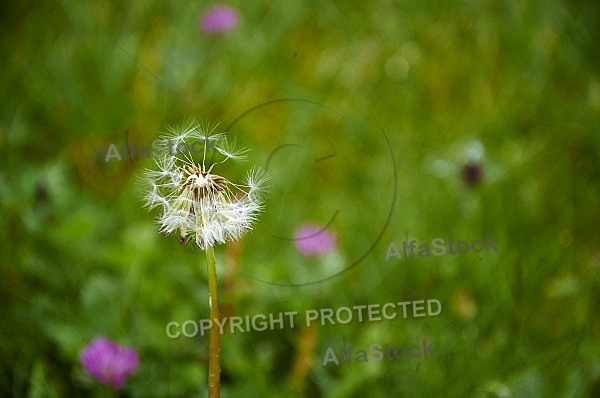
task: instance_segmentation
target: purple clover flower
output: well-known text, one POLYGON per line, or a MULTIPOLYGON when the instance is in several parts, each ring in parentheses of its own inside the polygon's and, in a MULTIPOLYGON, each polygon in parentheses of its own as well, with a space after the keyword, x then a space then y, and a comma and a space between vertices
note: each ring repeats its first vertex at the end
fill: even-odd
POLYGON ((318 226, 311 224, 305 224, 297 230, 295 234, 295 243, 297 248, 303 255, 310 256, 318 255, 329 251, 335 248, 336 244, 336 235, 323 229, 318 226))
POLYGON ((84 348, 80 354, 80 360, 86 371, 102 384, 107 384, 111 385, 117 389, 121 389, 125 381, 133 372, 137 367, 139 363, 137 352, 132 348, 121 346, 102 337, 98 337, 89 345, 84 348))
POLYGON ((200 26, 203 31, 210 34, 218 34, 232 29, 236 27, 238 23, 239 17, 237 10, 229 6, 223 5, 217 5, 207 10, 203 15, 200 22, 200 26))

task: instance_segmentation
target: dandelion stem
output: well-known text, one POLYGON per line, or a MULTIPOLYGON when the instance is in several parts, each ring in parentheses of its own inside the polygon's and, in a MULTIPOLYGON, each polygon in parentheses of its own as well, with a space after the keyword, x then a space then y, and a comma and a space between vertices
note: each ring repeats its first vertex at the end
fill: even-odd
POLYGON ((218 286, 216 268, 215 263, 214 250, 212 246, 206 247, 207 270, 209 293, 210 317, 212 324, 209 336, 209 364, 208 387, 208 398, 219 398, 220 394, 220 359, 221 349, 219 329, 215 325, 217 324, 216 320, 220 323, 220 317, 218 295, 218 286))

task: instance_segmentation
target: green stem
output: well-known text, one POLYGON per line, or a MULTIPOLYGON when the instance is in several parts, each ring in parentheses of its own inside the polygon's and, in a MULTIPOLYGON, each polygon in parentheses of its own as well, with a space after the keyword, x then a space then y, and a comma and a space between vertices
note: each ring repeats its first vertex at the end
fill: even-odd
POLYGON ((209 291, 210 317, 212 323, 209 335, 209 364, 208 387, 208 398, 219 398, 220 394, 220 359, 221 349, 219 328, 216 327, 215 318, 220 323, 220 317, 218 295, 218 286, 214 252, 213 247, 206 247, 207 272, 209 291))

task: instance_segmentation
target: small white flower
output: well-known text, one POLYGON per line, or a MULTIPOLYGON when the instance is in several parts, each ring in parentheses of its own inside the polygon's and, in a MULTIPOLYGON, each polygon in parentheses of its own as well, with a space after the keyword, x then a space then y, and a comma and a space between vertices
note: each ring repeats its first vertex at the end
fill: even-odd
POLYGON ((212 125, 207 122, 190 122, 178 127, 170 127, 163 139, 174 147, 188 150, 174 151, 174 156, 167 152, 165 157, 156 159, 156 170, 145 170, 141 181, 146 191, 145 204, 148 209, 160 208, 160 213, 157 219, 161 232, 168 234, 178 231, 180 235, 182 244, 185 240, 194 240, 201 249, 241 238, 244 233, 248 231, 262 209, 262 199, 267 178, 263 172, 255 168, 249 172, 244 185, 235 184, 214 172, 215 167, 229 160, 242 161, 247 149, 235 149, 233 144, 228 142, 225 134, 216 132, 218 125, 212 125), (198 141, 204 143, 200 161, 196 162, 193 157, 195 153, 189 146, 198 141), (207 164, 209 158, 218 158, 217 161, 207 164))

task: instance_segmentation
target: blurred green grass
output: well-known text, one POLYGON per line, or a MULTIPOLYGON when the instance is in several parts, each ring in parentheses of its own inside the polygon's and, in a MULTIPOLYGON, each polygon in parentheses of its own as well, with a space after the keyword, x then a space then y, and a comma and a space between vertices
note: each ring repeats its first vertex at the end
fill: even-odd
POLYGON ((0 325, 0 390, 4 396, 105 396, 105 391, 84 374, 77 353, 99 333, 138 349, 143 363, 122 396, 202 396, 206 389, 207 340, 200 338, 169 339, 164 331, 167 322, 205 318, 208 311, 203 255, 157 233, 150 214, 143 212, 135 178, 149 162, 103 161, 109 145, 130 139, 150 144, 164 126, 200 114, 225 126, 252 107, 275 99, 292 98, 318 102, 331 109, 300 101, 278 102, 247 114, 229 132, 252 149, 250 163, 262 165, 277 146, 294 142, 304 148, 275 157, 271 169, 274 187, 266 212, 242 244, 237 269, 227 271, 224 248, 217 250, 221 278, 232 278, 234 289, 220 288, 225 304, 239 316, 413 300, 418 296, 441 300, 445 316, 460 332, 440 317, 322 326, 311 332, 304 328, 223 335, 223 396, 305 396, 309 397, 400 396, 594 397, 600 395, 600 354, 597 281, 599 254, 600 78, 598 72, 598 6, 591 1, 525 2, 336 2, 234 3, 243 18, 238 28, 217 38, 200 33, 196 22, 209 3, 24 2, 7 6, 2 16, 0 139, 0 180, 2 273, 0 293, 4 311, 0 325), (434 342, 436 357, 423 361, 353 364, 353 368, 321 366, 325 351, 346 341, 363 348, 373 343, 408 344, 426 337, 434 342), (425 243, 437 237, 471 240, 487 235, 497 239, 498 253, 384 261, 389 241, 400 245, 408 230, 409 237, 425 243), (334 209, 341 211, 333 227, 340 241, 336 257, 305 259, 272 235, 290 236, 302 221, 326 223, 334 209), (476 187, 466 187, 459 174, 471 143, 480 142, 485 150, 482 183, 476 187), (303 283, 327 277, 356 261, 379 238, 393 203, 393 213, 381 239, 361 262, 333 279, 310 286, 285 288, 253 280, 246 275, 272 282, 303 283), (331 153, 331 144, 338 155, 322 163, 313 160, 331 153), (395 164, 396 191, 392 158, 379 126, 389 141, 395 164), (304 354, 301 347, 313 338, 315 346, 304 354))

